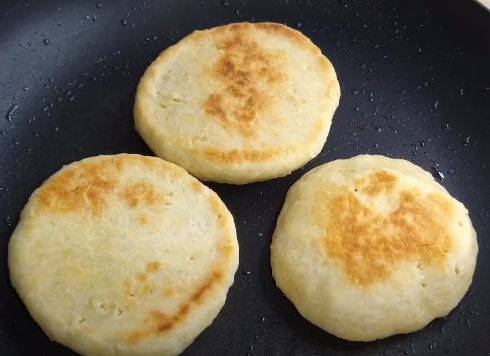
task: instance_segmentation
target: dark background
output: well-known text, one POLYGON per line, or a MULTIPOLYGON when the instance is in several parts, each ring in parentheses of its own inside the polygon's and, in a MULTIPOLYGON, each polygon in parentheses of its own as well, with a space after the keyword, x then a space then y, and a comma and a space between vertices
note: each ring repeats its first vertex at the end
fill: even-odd
POLYGON ((211 185, 220 195, 235 216, 240 246, 240 266, 225 306, 215 321, 185 352, 190 355, 304 355, 364 353, 371 354, 490 354, 490 257, 489 234, 490 172, 488 161, 490 154, 490 13, 473 1, 281 1, 135 1, 95 1, 53 0, 49 1, 1 1, 0 9, 0 355, 70 355, 70 351, 50 341, 31 318, 9 283, 7 265, 7 243, 30 193, 63 165, 87 156, 125 152, 152 154, 133 129, 132 107, 136 85, 145 68, 159 52, 194 30, 237 21, 276 21, 298 28, 313 40, 334 64, 343 93, 327 143, 321 154, 305 167, 285 178, 244 186, 211 185), (432 172, 451 194, 466 205, 478 234, 480 251, 473 285, 459 306, 445 318, 436 320, 419 332, 370 343, 351 343, 331 336, 305 321, 275 286, 269 266, 269 246, 276 219, 288 187, 308 170, 326 161, 354 156, 363 153, 374 153, 407 159, 432 172))

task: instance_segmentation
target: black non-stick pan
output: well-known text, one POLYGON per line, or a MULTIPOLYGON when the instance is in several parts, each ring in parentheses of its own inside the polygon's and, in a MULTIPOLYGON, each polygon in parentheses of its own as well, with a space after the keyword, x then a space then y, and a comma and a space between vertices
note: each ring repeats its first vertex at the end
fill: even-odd
POLYGON ((237 21, 272 21, 285 23, 302 31, 316 43, 335 65, 343 94, 326 145, 318 157, 301 169, 284 178, 243 186, 211 184, 234 214, 240 245, 240 266, 225 306, 217 318, 184 353, 190 355, 249 355, 414 354, 488 355, 490 351, 490 69, 490 13, 478 3, 469 0, 449 1, 279 0, 226 1, 136 0, 107 1, 45 0, 41 1, 1 1, 0 6, 0 281, 0 355, 72 355, 69 350, 49 340, 31 318, 9 282, 7 266, 7 245, 22 208, 32 191, 63 165, 93 155, 126 152, 152 154, 133 128, 132 109, 136 85, 147 65, 164 49, 194 30, 237 21), (455 197, 466 205, 478 234, 480 252, 473 284, 460 305, 446 317, 433 322, 421 331, 369 343, 351 343, 331 336, 304 320, 281 292, 275 287, 269 263, 269 247, 275 223, 287 190, 302 174, 321 163, 364 153, 380 154, 407 159, 430 171, 455 197))

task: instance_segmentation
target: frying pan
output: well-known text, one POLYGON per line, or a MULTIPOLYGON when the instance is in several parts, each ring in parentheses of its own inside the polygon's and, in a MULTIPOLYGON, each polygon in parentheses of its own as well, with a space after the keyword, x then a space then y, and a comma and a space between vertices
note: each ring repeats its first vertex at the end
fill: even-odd
POLYGON ((335 65, 343 94, 327 143, 320 155, 301 169, 284 178, 243 186, 211 184, 235 216, 240 246, 240 266, 225 306, 216 319, 184 353, 190 355, 254 355, 385 354, 490 354, 490 248, 489 244, 490 166, 490 13, 473 1, 337 1, 291 0, 209 1, 147 0, 95 1, 51 0, 47 1, 3 1, 0 5, 0 214, 1 243, 0 355, 72 355, 69 350, 49 340, 28 314, 9 282, 7 266, 7 245, 22 208, 32 191, 63 165, 88 156, 126 152, 152 154, 133 128, 132 110, 135 88, 146 66, 164 49, 194 30, 237 21, 272 21, 285 23, 302 31, 316 43, 335 65), (369 343, 347 342, 331 336, 304 320, 281 292, 275 287, 269 263, 269 247, 276 219, 288 188, 306 171, 324 162, 353 156, 362 153, 382 154, 410 160, 428 170, 458 199, 466 205, 478 234, 480 252, 473 284, 460 305, 446 317, 433 322, 421 331, 369 343))

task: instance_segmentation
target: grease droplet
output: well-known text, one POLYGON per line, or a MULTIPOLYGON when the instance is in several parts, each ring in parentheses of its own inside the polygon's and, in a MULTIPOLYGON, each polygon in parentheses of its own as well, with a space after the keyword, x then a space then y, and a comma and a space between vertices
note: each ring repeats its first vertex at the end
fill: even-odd
POLYGON ((5 222, 8 226, 12 226, 13 224, 13 220, 12 216, 8 215, 7 215, 4 220, 5 220, 5 222))
POLYGON ((13 115, 18 108, 19 106, 17 104, 13 104, 7 112, 5 116, 5 118, 9 121, 11 121, 13 116, 13 115))
POLYGON ((436 166, 432 167, 432 175, 433 175, 435 179, 440 180, 444 180, 445 176, 436 166))

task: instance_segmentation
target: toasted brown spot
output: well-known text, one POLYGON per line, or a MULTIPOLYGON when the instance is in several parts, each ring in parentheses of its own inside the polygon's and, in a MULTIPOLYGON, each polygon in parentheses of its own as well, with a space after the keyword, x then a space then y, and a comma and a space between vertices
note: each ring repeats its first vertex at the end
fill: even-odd
POLYGON ((159 271, 161 265, 160 262, 156 261, 155 261, 148 263, 146 267, 146 271, 149 273, 155 273, 159 271))
POLYGON ((190 301, 196 304, 200 302, 202 298, 212 287, 215 284, 223 278, 222 272, 218 270, 215 270, 211 275, 201 286, 195 293, 191 296, 190 301))
POLYGON ((265 50, 261 45, 252 39, 247 28, 231 27, 231 37, 218 43, 216 47, 222 51, 222 55, 212 68, 212 77, 223 83, 223 90, 210 94, 204 103, 203 108, 207 114, 218 119, 225 128, 237 130, 244 136, 249 136, 253 134, 253 128, 251 124, 258 118, 259 114, 265 112, 274 99, 274 94, 272 89, 285 79, 285 75, 281 70, 282 53, 278 51, 274 52, 265 50))
POLYGON ((138 343, 143 337, 143 332, 137 331, 135 331, 128 335, 127 338, 128 343, 133 344, 138 343))
POLYGON ((205 156, 210 160, 215 162, 226 163, 237 163, 245 161, 265 161, 279 154, 280 150, 272 150, 272 149, 260 151, 244 150, 243 151, 239 150, 222 151, 213 149, 208 149, 204 151, 205 156))
POLYGON ((58 213, 75 213, 86 212, 98 216, 101 214, 107 205, 108 198, 115 188, 117 181, 117 168, 111 160, 102 160, 97 162, 82 162, 75 166, 70 167, 52 177, 49 181, 45 183, 38 193, 38 206, 40 210, 58 213))
POLYGON ((199 193, 203 192, 204 190, 203 186, 200 182, 196 181, 194 181, 193 183, 192 181, 192 186, 193 190, 199 193))
MULTIPOLYGON (((219 163, 230 163, 253 162, 267 161, 281 154, 286 154, 289 152, 293 152, 298 148, 294 147, 289 147, 288 150, 280 149, 282 148, 257 150, 235 150, 225 151, 208 148, 202 151, 203 154, 211 161, 219 163)), ((318 136, 318 133, 325 130, 325 123, 321 120, 316 123, 311 131, 311 133, 308 137, 307 142, 312 141, 318 136)))
POLYGON ((137 274, 137 278, 140 282, 144 282, 147 281, 148 278, 146 274, 144 273, 139 273, 137 274))
POLYGON ((148 320, 154 325, 151 326, 156 326, 156 327, 168 321, 168 316, 158 311, 155 310, 151 311, 150 311, 148 320))
POLYGON ((223 95, 217 93, 213 93, 208 96, 208 97, 205 103, 205 109, 206 113, 210 115, 218 118, 223 122, 229 123, 228 122, 228 118, 226 113, 223 107, 222 108, 223 95))
POLYGON ((145 283, 144 282, 142 291, 144 295, 149 295, 153 294, 155 290, 155 285, 151 282, 149 281, 145 283))
POLYGON ((136 330, 128 334, 126 340, 131 344, 137 343, 144 339, 168 332, 174 328, 188 316, 192 309, 201 303, 207 292, 213 289, 215 284, 222 280, 223 276, 222 272, 216 269, 190 297, 189 300, 181 305, 176 313, 172 316, 168 316, 158 311, 150 311, 143 324, 142 330, 136 330))
POLYGON ((141 225, 144 225, 148 223, 148 218, 145 214, 139 216, 138 221, 141 225))
POLYGON ((96 160, 80 162, 56 174, 46 182, 38 192, 36 203, 38 208, 42 211, 54 213, 85 213, 95 216, 100 216, 107 208, 110 201, 122 198, 129 207, 133 208, 143 204, 152 205, 164 202, 164 195, 156 191, 151 184, 144 182, 136 183, 120 189, 119 175, 125 164, 142 164, 153 167, 158 167, 151 158, 131 155, 121 155, 116 157, 102 158, 96 160))
POLYGON ((215 196, 210 199, 210 203, 213 214, 214 215, 220 220, 225 212, 222 201, 217 197, 215 196))
MULTIPOLYGON (((169 317, 163 313, 157 310, 151 310, 148 315, 149 316, 145 319, 145 323, 152 329, 159 329, 162 325, 166 325, 169 321, 169 317)), ((141 331, 136 331, 132 333, 127 337, 128 342, 133 344, 138 342, 142 339, 148 336, 145 332, 141 331)))
POLYGON ((176 292, 175 289, 168 287, 164 289, 163 294, 166 297, 170 297, 174 296, 176 292))
POLYGON ((228 241, 230 239, 225 239, 227 240, 225 243, 221 244, 220 249, 221 254, 224 256, 230 256, 232 253, 234 249, 234 246, 230 243, 228 241))
MULTIPOLYGON (((314 220, 325 230, 325 236, 322 240, 321 248, 328 257, 340 265, 353 283, 365 286, 388 279, 396 266, 404 261, 417 260, 420 264, 437 266, 443 264, 452 245, 451 238, 446 229, 452 215, 452 203, 442 195, 436 194, 425 195, 409 191, 401 191, 398 208, 385 215, 379 214, 363 204, 351 190, 345 189, 330 196, 321 190, 317 195, 317 209, 314 213, 314 220)), ((375 194, 388 191, 395 181, 383 174, 373 174, 366 182, 366 194, 375 194), (374 182, 382 189, 375 188, 374 182)))
POLYGON ((397 181, 397 177, 390 173, 383 170, 379 170, 372 175, 365 179, 361 179, 355 182, 359 187, 360 185, 361 190, 369 195, 377 195, 383 192, 390 192, 394 190, 397 181))
POLYGON ((159 261, 154 261, 146 264, 146 272, 138 272, 133 279, 128 279, 123 282, 123 288, 124 292, 127 296, 132 297, 139 295, 150 295, 154 293, 156 287, 151 279, 151 275, 159 271, 161 265, 159 261))
POLYGON ((139 182, 128 186, 123 189, 120 195, 121 197, 126 203, 130 208, 135 208, 142 204, 149 206, 156 204, 164 203, 165 199, 163 194, 157 191, 152 184, 145 182, 139 182))

